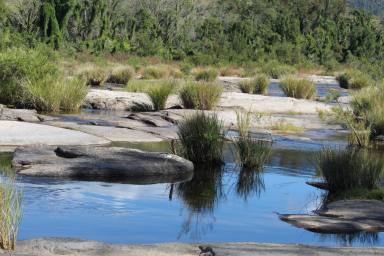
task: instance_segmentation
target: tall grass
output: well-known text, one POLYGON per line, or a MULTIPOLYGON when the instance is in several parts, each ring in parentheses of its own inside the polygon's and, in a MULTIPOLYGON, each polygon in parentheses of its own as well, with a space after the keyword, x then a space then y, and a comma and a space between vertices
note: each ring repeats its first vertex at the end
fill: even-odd
POLYGON ((138 80, 134 79, 136 80, 130 80, 125 88, 126 91, 131 92, 136 92, 134 93, 141 92, 146 92, 157 82, 153 81, 142 80, 138 80))
POLYGON ((143 78, 144 79, 164 79, 168 78, 169 74, 169 71, 167 67, 165 66, 149 66, 144 69, 143 78))
POLYGON ((266 94, 268 89, 269 84, 269 80, 267 76, 262 74, 260 75, 258 75, 250 80, 244 80, 239 83, 239 87, 242 92, 245 93, 264 94, 266 94))
POLYGON ((93 66, 86 69, 85 69, 81 75, 86 79, 87 83, 87 85, 96 86, 100 86, 104 84, 104 83, 108 78, 109 72, 104 68, 97 66, 93 66))
POLYGON ((383 170, 383 162, 376 157, 372 156, 371 152, 355 149, 356 148, 338 149, 324 148, 319 154, 317 160, 317 167, 318 171, 322 176, 325 182, 327 183, 329 192, 332 195, 340 195, 350 190, 357 189, 373 190, 378 187, 383 170))
POLYGON ((195 80, 200 81, 212 82, 216 80, 218 76, 219 72, 216 69, 212 68, 197 68, 192 72, 194 76, 195 80))
POLYGON ((135 70, 130 66, 120 66, 113 69, 107 80, 107 82, 111 83, 118 84, 126 85, 135 75, 135 70))
POLYGON ((15 248, 19 226, 22 215, 21 200, 22 202, 22 195, 16 186, 16 176, 11 174, 10 176, 1 176, 0 193, 0 247, 5 250, 14 250, 15 248))
POLYGON ((244 168, 257 169, 261 169, 268 158, 270 154, 270 146, 268 142, 259 141, 251 136, 249 132, 251 125, 251 112, 244 113, 236 112, 237 120, 237 127, 239 134, 239 136, 236 141, 235 144, 237 155, 238 160, 244 168))
POLYGON ((220 71, 220 75, 223 76, 228 76, 243 77, 245 76, 245 72, 243 68, 241 68, 233 66, 226 66, 228 67, 221 68, 220 71))
POLYGON ((179 90, 179 96, 185 108, 190 109, 211 110, 216 106, 220 99, 222 93, 222 89, 220 85, 214 83, 202 82, 190 82, 192 81, 186 83, 184 87, 179 90))
POLYGON ((286 77, 281 81, 280 86, 286 96, 291 97, 293 97, 299 99, 312 99, 315 97, 316 93, 316 87, 313 82, 310 81, 305 79, 299 79, 292 77, 286 77))
POLYGON ((340 87, 347 89, 361 89, 367 87, 373 83, 372 79, 368 74, 364 73, 359 70, 355 69, 350 69, 345 72, 338 75, 336 78, 339 83, 340 87))
POLYGON ((277 61, 270 61, 262 66, 261 71, 262 69, 262 72, 268 75, 272 78, 277 79, 287 75, 294 74, 297 70, 293 67, 288 65, 282 64, 281 64, 277 61))
POLYGON ((170 94, 171 94, 175 87, 175 83, 172 81, 162 81, 161 83, 153 86, 149 89, 147 93, 150 98, 153 105, 155 111, 161 110, 165 109, 166 102, 170 94))
POLYGON ((224 137, 222 133, 222 122, 218 120, 216 115, 209 116, 202 112, 197 112, 180 123, 178 134, 181 142, 183 155, 188 159, 195 163, 204 164, 210 164, 221 163, 222 159, 222 153, 224 142, 224 137))

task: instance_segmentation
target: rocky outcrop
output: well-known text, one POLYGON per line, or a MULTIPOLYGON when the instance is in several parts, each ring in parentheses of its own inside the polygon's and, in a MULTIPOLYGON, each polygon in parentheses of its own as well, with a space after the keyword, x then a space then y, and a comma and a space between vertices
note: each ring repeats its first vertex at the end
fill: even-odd
POLYGON ((0 121, 0 146, 19 146, 36 144, 57 145, 101 145, 110 143, 110 141, 96 136, 81 132, 40 124, 14 121, 0 121))
POLYGON ((11 109, 0 106, 0 120, 14 121, 35 122, 40 122, 51 118, 48 117, 43 115, 38 114, 36 110, 22 109, 11 109))
POLYGON ((384 231, 384 202, 373 200, 344 200, 342 201, 337 201, 329 204, 323 209, 315 212, 319 215, 305 215, 289 214, 279 215, 280 219, 297 227, 306 229, 307 230, 320 233, 332 233, 330 234, 360 232, 364 231, 369 232, 384 231))
POLYGON ((145 152, 138 150, 126 148, 108 147, 59 147, 37 146, 17 148, 14 153, 12 162, 12 166, 20 175, 51 177, 91 180, 97 180, 136 183, 146 183, 146 181, 152 182, 156 178, 154 183, 167 182, 175 182, 190 179, 193 174, 193 164, 189 161, 178 156, 166 153, 145 152))

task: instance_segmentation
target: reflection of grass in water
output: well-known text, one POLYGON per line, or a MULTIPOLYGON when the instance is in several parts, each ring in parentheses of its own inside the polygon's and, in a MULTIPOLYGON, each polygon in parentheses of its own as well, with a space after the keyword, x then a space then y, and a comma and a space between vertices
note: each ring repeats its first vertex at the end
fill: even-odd
POLYGON ((10 171, 11 167, 11 161, 12 163, 11 154, 7 153, 0 153, 0 172, 6 172, 10 171))
POLYGON ((330 240, 335 242, 341 245, 342 246, 348 246, 348 247, 360 244, 362 245, 366 245, 373 246, 379 243, 379 237, 378 233, 374 232, 356 232, 358 233, 342 234, 318 234, 320 240, 323 241, 330 240))
POLYGON ((261 193, 265 190, 265 186, 263 176, 262 170, 255 169, 251 169, 243 168, 240 172, 238 178, 238 180, 236 184, 236 191, 239 197, 243 198, 245 201, 249 198, 248 197, 253 195, 260 196, 261 193))

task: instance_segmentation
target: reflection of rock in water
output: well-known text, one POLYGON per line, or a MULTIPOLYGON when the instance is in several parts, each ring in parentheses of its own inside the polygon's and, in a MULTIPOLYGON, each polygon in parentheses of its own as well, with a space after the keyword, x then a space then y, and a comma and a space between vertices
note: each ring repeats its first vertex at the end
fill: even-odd
POLYGON ((342 234, 318 234, 319 238, 319 240, 324 241, 331 240, 329 241, 335 242, 345 247, 348 246, 356 246, 359 244, 369 246, 373 246, 379 243, 379 234, 375 232, 356 232, 358 233, 342 234))
POLYGON ((214 211, 217 206, 220 199, 224 197, 222 179, 222 170, 221 166, 206 166, 202 167, 196 167, 193 179, 191 181, 183 183, 177 185, 175 189, 178 196, 183 202, 189 212, 187 218, 182 225, 178 238, 182 237, 184 235, 189 234, 192 239, 197 239, 207 231, 213 228, 213 223, 215 220, 213 215, 214 211))
POLYGON ((255 195, 259 197, 261 193, 265 190, 265 186, 264 181, 262 170, 242 168, 239 174, 236 186, 236 191, 239 197, 243 198, 246 201, 250 196, 255 195))

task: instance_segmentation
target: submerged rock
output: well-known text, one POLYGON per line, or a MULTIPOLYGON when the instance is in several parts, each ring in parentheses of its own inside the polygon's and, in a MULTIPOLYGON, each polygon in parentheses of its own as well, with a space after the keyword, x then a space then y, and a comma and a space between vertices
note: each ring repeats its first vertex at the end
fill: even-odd
POLYGON ((67 178, 86 180, 97 180, 134 183, 149 183, 174 182, 187 180, 192 177, 194 167, 191 162, 178 156, 166 153, 162 153, 146 152, 134 149, 111 147, 65 147, 32 146, 17 148, 13 155, 12 166, 20 175, 67 178))
POLYGON ((373 200, 341 200, 343 201, 338 201, 328 204, 324 209, 316 211, 317 215, 307 215, 287 214, 279 215, 280 219, 297 227, 306 229, 307 230, 320 233, 329 233, 333 234, 342 233, 350 233, 367 231, 369 232, 380 231, 384 231, 384 202, 373 200))

